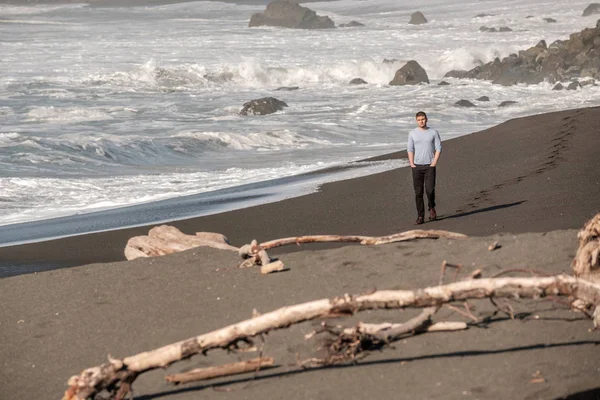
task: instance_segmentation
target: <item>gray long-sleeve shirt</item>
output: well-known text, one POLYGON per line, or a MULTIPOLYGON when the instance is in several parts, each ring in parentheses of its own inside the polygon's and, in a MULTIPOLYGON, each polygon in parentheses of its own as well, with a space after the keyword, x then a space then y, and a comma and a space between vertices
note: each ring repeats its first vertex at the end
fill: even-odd
POLYGON ((437 130, 429 127, 426 129, 422 129, 418 127, 409 132, 408 139, 407 151, 414 153, 414 164, 425 165, 431 164, 435 155, 435 151, 441 152, 442 149, 440 136, 437 130))

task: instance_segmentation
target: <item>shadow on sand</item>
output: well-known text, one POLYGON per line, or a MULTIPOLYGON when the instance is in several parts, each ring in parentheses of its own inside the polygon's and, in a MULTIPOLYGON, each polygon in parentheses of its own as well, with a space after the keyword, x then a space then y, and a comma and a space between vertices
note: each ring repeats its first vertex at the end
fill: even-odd
MULTIPOLYGON (((238 384, 262 381, 275 378, 286 377, 327 369, 363 368, 372 365, 394 364, 399 363, 433 359, 470 357, 545 349, 552 348, 569 347, 585 345, 600 345, 600 341, 587 341, 566 342, 549 344, 545 343, 533 345, 482 351, 465 351, 400 358, 393 358, 381 360, 367 361, 362 361, 358 363, 332 366, 328 366, 305 369, 299 369, 290 371, 269 373, 259 376, 252 375, 252 376, 207 384, 176 389, 150 395, 135 396, 137 400, 153 400, 181 393, 199 391, 211 388, 226 391, 227 386, 238 384)), ((594 396, 600 394, 600 389, 595 389, 571 395, 561 400, 579 400, 598 399, 594 396)))
POLYGON ((443 220, 463 217, 475 214, 492 211, 505 208, 516 206, 526 202, 526 199, 521 201, 498 205, 484 208, 466 212, 461 212, 451 215, 447 215, 438 216, 436 220, 439 221, 443 220))

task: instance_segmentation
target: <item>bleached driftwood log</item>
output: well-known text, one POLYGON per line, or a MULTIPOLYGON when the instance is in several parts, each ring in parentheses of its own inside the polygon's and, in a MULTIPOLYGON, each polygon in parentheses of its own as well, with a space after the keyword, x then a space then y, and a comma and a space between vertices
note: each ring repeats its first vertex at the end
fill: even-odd
POLYGON ((466 238, 467 236, 463 234, 439 230, 413 230, 379 237, 354 235, 315 235, 292 237, 277 239, 265 242, 259 244, 256 240, 239 248, 238 253, 245 261, 240 264, 240 268, 256 265, 264 265, 271 262, 266 250, 277 247, 293 244, 299 245, 299 244, 323 242, 357 242, 363 245, 378 245, 417 239, 426 238, 433 239, 444 238, 457 239, 466 238))
POLYGON ((194 235, 188 235, 183 233, 173 226, 163 225, 152 228, 149 232, 148 236, 137 236, 130 239, 125 248, 125 257, 129 260, 141 257, 148 257, 165 255, 202 246, 206 246, 225 250, 238 251, 238 248, 231 245, 226 237, 222 234, 209 232, 198 232, 194 235))
POLYGON ((440 230, 411 230, 409 231, 383 236, 335 235, 317 235, 293 237, 278 239, 261 243, 260 247, 266 250, 284 245, 323 242, 358 242, 364 245, 377 245, 423 238, 429 238, 433 239, 442 238, 458 239, 468 237, 463 234, 440 230))
POLYGON ((263 369, 274 366, 274 359, 270 357, 261 357, 235 363, 196 369, 182 373, 167 375, 165 379, 169 382, 175 384, 181 384, 220 377, 257 371, 263 369))
POLYGON ((139 374, 158 368, 163 368, 175 362, 212 349, 221 348, 227 349, 241 341, 273 330, 285 328, 291 325, 312 319, 349 315, 362 311, 374 309, 395 309, 411 307, 436 307, 449 302, 493 297, 498 298, 543 298, 547 296, 570 296, 576 299, 580 299, 589 304, 600 305, 600 284, 565 275, 548 277, 510 278, 494 278, 462 281, 418 290, 400 290, 378 291, 369 294, 354 296, 347 295, 330 299, 323 299, 281 308, 226 327, 153 350, 121 359, 110 359, 108 363, 86 369, 79 374, 70 378, 68 382, 69 387, 65 393, 63 400, 88 399, 103 391, 108 393, 112 398, 123 399, 127 394, 133 382, 139 374))
POLYGON ((579 247, 572 264, 574 275, 595 282, 600 283, 600 212, 586 223, 583 229, 578 233, 579 243, 579 247))

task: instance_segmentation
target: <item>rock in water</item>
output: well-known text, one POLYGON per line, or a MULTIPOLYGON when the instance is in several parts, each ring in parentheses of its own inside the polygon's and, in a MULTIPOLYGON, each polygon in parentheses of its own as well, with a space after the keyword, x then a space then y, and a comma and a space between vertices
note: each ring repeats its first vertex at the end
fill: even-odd
POLYGON ((467 100, 463 99, 458 101, 453 105, 460 107, 477 107, 473 103, 467 100))
POLYGON ((418 11, 412 14, 411 13, 411 17, 409 23, 410 24, 418 25, 427 23, 427 19, 425 17, 422 12, 418 11))
POLYGON ((365 25, 357 21, 356 21, 353 20, 348 23, 338 25, 340 26, 338 27, 364 27, 365 25))
POLYGON ((429 83, 428 75, 424 69, 414 60, 410 60, 403 67, 396 71, 395 75, 393 79, 389 84, 392 85, 411 85, 423 83, 429 83))
POLYGON ((256 99, 251 101, 244 104, 242 109, 240 112, 241 115, 264 115, 273 113, 289 106, 284 102, 279 100, 273 97, 266 97, 264 98, 256 99))
POLYGON ((334 23, 328 16, 318 16, 315 11, 305 7, 300 6, 297 2, 290 0, 277 0, 268 4, 264 13, 256 13, 252 15, 249 23, 249 27, 265 26, 273 26, 298 29, 319 29, 336 28, 334 23))
POLYGON ((589 16, 595 14, 600 14, 600 3, 590 3, 584 10, 582 16, 589 16))
POLYGON ((600 79, 600 19, 594 28, 587 28, 575 33, 571 34, 568 40, 557 40, 548 46, 544 40, 540 41, 537 45, 510 55, 501 59, 497 58, 487 64, 479 65, 468 71, 449 71, 444 77, 490 80, 494 83, 508 86, 520 83, 535 84, 545 81, 552 83, 576 80, 587 78, 600 79))

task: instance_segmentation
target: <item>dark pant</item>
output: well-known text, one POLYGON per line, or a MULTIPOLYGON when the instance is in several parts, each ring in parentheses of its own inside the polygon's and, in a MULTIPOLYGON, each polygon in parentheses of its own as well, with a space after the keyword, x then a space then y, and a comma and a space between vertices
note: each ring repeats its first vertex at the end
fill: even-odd
POLYGON ((416 205, 419 217, 424 217, 425 213, 424 206, 423 192, 425 186, 425 193, 427 194, 428 202, 428 208, 430 209, 435 207, 435 191, 436 167, 431 167, 427 165, 418 165, 414 168, 412 168, 413 183, 414 187, 416 205))

